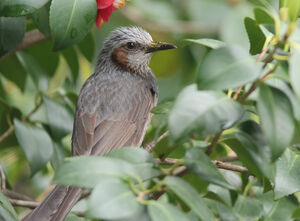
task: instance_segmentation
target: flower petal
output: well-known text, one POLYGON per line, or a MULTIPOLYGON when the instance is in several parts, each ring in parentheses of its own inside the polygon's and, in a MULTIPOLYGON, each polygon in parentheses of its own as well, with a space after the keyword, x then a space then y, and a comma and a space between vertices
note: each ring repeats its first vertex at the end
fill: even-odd
POLYGON ((110 6, 114 3, 114 0, 97 0, 97 9, 102 9, 106 8, 110 6))
POLYGON ((113 7, 112 5, 104 9, 99 10, 100 12, 100 16, 106 23, 109 19, 109 18, 111 15, 113 11, 113 7))

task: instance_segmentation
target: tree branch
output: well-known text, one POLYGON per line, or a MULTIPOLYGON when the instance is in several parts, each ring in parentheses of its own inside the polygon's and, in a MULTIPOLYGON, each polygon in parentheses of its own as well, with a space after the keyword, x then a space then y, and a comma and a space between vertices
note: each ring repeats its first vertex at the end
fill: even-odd
POLYGON ((0 58, 0 61, 3 60, 9 56, 17 52, 17 51, 22 50, 32 45, 47 39, 49 39, 43 35, 38 29, 34 29, 34 30, 27 32, 26 33, 24 38, 21 44, 14 49, 10 51, 4 55, 0 58))
POLYGON ((40 205, 40 203, 35 201, 20 200, 12 199, 9 198, 10 203, 14 206, 26 207, 27 208, 33 209, 40 205))
MULTIPOLYGON (((32 111, 30 111, 27 115, 22 118, 22 122, 27 122, 32 115, 37 111, 42 104, 43 102, 44 101, 40 98, 36 104, 35 105, 35 106, 32 111)), ((0 137, 0 143, 11 134, 12 134, 15 128, 16 127, 12 124, 0 137)))
MULTIPOLYGON (((227 163, 220 161, 222 158, 219 158, 219 160, 213 160, 212 163, 215 164, 218 168, 226 170, 229 170, 242 173, 248 173, 248 169, 244 167, 227 163)), ((173 165, 179 160, 172 158, 166 158, 166 159, 162 161, 159 159, 157 159, 159 163, 159 164, 168 165, 173 165)), ((181 166, 175 169, 173 174, 179 176, 181 176, 187 172, 187 170, 185 166, 181 166)), ((223 160, 224 160, 228 162, 230 160, 235 160, 238 158, 236 157, 225 157, 227 158, 223 158, 223 160)))
POLYGON ((164 133, 155 140, 152 141, 147 144, 146 144, 144 148, 147 152, 152 153, 153 150, 157 143, 161 141, 161 140, 169 135, 169 131, 167 131, 164 133))

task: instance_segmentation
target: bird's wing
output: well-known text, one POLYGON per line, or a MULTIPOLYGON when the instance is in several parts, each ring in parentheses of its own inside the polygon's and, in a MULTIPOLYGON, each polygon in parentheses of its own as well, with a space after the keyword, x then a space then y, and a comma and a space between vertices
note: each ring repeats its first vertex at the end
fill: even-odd
POLYGON ((76 119, 73 135, 73 155, 103 155, 111 150, 119 148, 123 146, 140 146, 151 116, 150 110, 154 107, 156 100, 148 89, 140 88, 140 91, 131 95, 130 105, 126 111, 115 111, 115 113, 108 116, 103 116, 99 120, 99 110, 97 110, 93 113, 81 112, 76 113, 76 119))

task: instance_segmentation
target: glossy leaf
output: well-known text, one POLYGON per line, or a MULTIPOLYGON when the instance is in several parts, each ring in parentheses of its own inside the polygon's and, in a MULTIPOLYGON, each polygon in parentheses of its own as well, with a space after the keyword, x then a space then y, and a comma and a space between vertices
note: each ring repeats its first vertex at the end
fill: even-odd
POLYGON ((62 51, 62 53, 71 71, 73 82, 76 82, 77 79, 79 74, 79 63, 77 53, 74 49, 73 47, 68 47, 68 48, 62 51))
POLYGON ((25 70, 17 58, 16 55, 12 55, 5 59, 0 62, 0 72, 9 80, 13 82, 23 91, 25 86, 27 74, 25 70), (15 73, 13 74, 10 73, 15 73))
POLYGON ((154 114, 169 114, 173 106, 174 102, 172 101, 167 101, 159 104, 150 111, 154 114))
POLYGON ((50 11, 50 22, 51 34, 54 40, 54 50, 59 50, 69 46, 73 44, 77 43, 83 39, 91 28, 94 22, 96 16, 97 8, 96 1, 92 0, 75 0, 77 1, 70 0, 66 0, 62 1, 58 0, 52 0, 50 11))
POLYGON ((49 16, 50 6, 51 1, 49 2, 39 9, 35 11, 32 15, 32 18, 34 23, 37 27, 41 33, 42 33, 46 36, 49 36, 50 34, 49 16))
POLYGON ((110 152, 106 154, 106 156, 114 158, 118 158, 134 164, 135 168, 138 172, 140 177, 144 180, 146 180, 160 175, 160 170, 156 167, 154 166, 158 163, 157 162, 146 150, 136 147, 125 147, 118 149, 110 152))
POLYGON ((182 140, 193 132, 197 133, 201 136, 204 136, 214 134, 231 127, 241 118, 244 112, 242 106, 227 97, 222 93, 214 91, 198 91, 195 85, 190 85, 181 92, 177 98, 169 117, 169 127, 171 138, 176 141, 182 140))
POLYGON ((280 199, 274 200, 274 193, 273 191, 269 191, 269 192, 261 194, 257 194, 256 197, 263 205, 264 209, 264 215, 265 217, 269 217, 269 220, 276 221, 281 221, 283 220, 292 221, 292 215, 294 211, 296 208, 296 206, 292 199, 287 197, 284 197, 280 199))
MULTIPOLYGON (((46 71, 44 71, 44 70, 34 57, 28 53, 24 52, 26 51, 21 51, 16 53, 18 59, 23 66, 26 71, 31 77, 36 86, 36 87, 38 90, 40 86, 39 83, 40 76, 46 75, 46 71)), ((45 89, 47 89, 46 87, 45 89)))
POLYGON ((1 0, 0 5, 0 15, 8 17, 15 17, 27 15, 32 13, 43 6, 45 4, 50 0, 1 0))
POLYGON ((33 174, 43 168, 50 159, 52 155, 53 151, 53 145, 51 140, 48 134, 41 128, 24 123, 18 120, 14 120, 15 131, 17 139, 24 152, 27 159, 29 163, 31 170, 33 174))
POLYGON ((269 78, 265 83, 280 90, 282 92, 287 96, 292 106, 294 116, 297 121, 300 121, 300 103, 289 85, 282 80, 281 79, 269 78))
POLYGON ((23 39, 25 33, 26 27, 26 18, 24 17, 15 18, 7 17, 0 17, 0 56, 1 58, 4 54, 13 49, 21 43, 23 39))
POLYGON ((198 148, 192 148, 186 152, 186 154, 184 158, 184 162, 188 169, 195 173, 196 174, 202 179, 211 183, 221 186, 225 188, 231 189, 233 188, 225 179, 214 164, 213 164, 208 156, 204 153, 202 149, 198 148))
POLYGON ((290 20, 290 21, 295 22, 297 19, 299 15, 300 9, 300 1, 296 0, 288 0, 287 3, 288 12, 288 16, 290 20))
POLYGON ((85 156, 83 157, 77 157, 69 158, 69 160, 58 169, 55 175, 54 180, 57 184, 77 186, 85 187, 90 188, 95 187, 101 180, 113 177, 138 177, 138 172, 133 165, 123 160, 112 158, 92 156, 87 157, 85 156))
POLYGON ((258 25, 259 24, 269 24, 271 25, 275 23, 273 18, 272 16, 266 9, 262 8, 254 8, 254 13, 255 19, 258 25))
POLYGON ((95 45, 94 38, 92 34, 93 33, 88 33, 83 40, 78 43, 77 45, 80 51, 88 61, 92 62, 93 58, 94 58, 95 50, 94 51, 95 45))
POLYGON ((274 170, 275 169, 271 162, 270 150, 265 141, 260 126, 256 122, 252 121, 246 121, 238 126, 237 131, 233 134, 233 138, 223 140, 237 155, 239 159, 249 170, 252 173, 259 177, 265 176, 272 180, 273 176, 274 170))
POLYGON ((261 53, 262 50, 264 46, 266 39, 265 35, 264 34, 256 22, 256 21, 248 17, 247 16, 244 20, 245 27, 247 31, 248 36, 250 43, 250 54, 255 55, 261 53))
POLYGON ((137 212, 141 206, 137 201, 135 195, 130 188, 128 184, 124 183, 121 179, 107 179, 101 181, 93 190, 89 199, 89 205, 88 209, 87 216, 92 218, 109 219, 118 219, 130 216, 137 212))
POLYGON ((261 216, 263 212, 263 207, 261 202, 256 199, 242 196, 243 195, 239 195, 238 199, 234 206, 234 211, 239 214, 239 215, 241 218, 241 220, 250 221, 256 220, 261 217, 261 216))
POLYGON ((60 139, 69 133, 72 132, 73 126, 73 114, 69 111, 67 107, 51 100, 45 96, 43 98, 45 104, 46 110, 47 115, 51 131, 54 137, 55 138, 59 140, 60 139))
POLYGON ((210 51, 204 60, 202 64, 198 73, 198 77, 197 81, 199 89, 225 89, 237 87, 253 81, 259 76, 260 72, 258 65, 253 58, 249 56, 248 52, 242 48, 238 46, 233 46, 231 47, 222 47, 215 50, 210 51))
POLYGON ((200 196, 198 192, 188 183, 182 179, 177 177, 169 176, 168 176, 163 180, 164 184, 176 194, 185 204, 189 206, 194 213, 202 220, 205 221, 214 220, 214 218, 212 214, 205 203, 204 199, 200 196))
POLYGON ((289 66, 290 64, 289 71, 289 72, 291 84, 294 90, 296 95, 297 95, 298 101, 300 101, 300 77, 299 73, 300 67, 300 61, 299 63, 300 57, 300 51, 294 49, 291 57, 289 61, 289 66))
POLYGON ((59 62, 59 53, 55 52, 52 51, 52 47, 53 43, 49 40, 46 40, 34 45, 33 45, 27 49, 26 48, 26 52, 30 53, 34 58, 40 65, 47 74, 47 76, 42 76, 52 78, 54 75, 57 69, 59 62))
POLYGON ((116 150, 112 150, 112 151, 107 153, 105 156, 122 159, 134 164, 149 163, 156 164, 157 162, 150 153, 149 153, 145 150, 141 148, 135 147, 124 147, 116 150))
POLYGON ((291 105, 287 97, 280 91, 262 84, 260 87, 258 101, 258 112, 260 117, 262 128, 266 141, 271 149, 272 160, 275 161, 284 151, 290 143, 293 137, 294 129, 294 123, 292 110, 291 105))
POLYGON ((163 221, 161 220, 170 221, 189 221, 189 219, 187 215, 185 214, 180 210, 174 206, 170 204, 157 201, 150 201, 149 204, 147 204, 148 211, 150 215, 152 221, 163 221))
POLYGON ((290 194, 300 191, 300 155, 288 149, 287 149, 284 154, 276 163, 276 167, 275 188, 275 196, 277 199, 290 194))
POLYGON ((17 221, 19 220, 17 215, 14 209, 7 198, 0 192, 0 220, 7 221, 17 221))
POLYGON ((187 39, 183 40, 181 44, 184 46, 191 44, 197 44, 208 47, 214 49, 221 48, 219 47, 224 47, 226 44, 224 42, 217 40, 213 39, 209 39, 203 38, 201 39, 187 39))

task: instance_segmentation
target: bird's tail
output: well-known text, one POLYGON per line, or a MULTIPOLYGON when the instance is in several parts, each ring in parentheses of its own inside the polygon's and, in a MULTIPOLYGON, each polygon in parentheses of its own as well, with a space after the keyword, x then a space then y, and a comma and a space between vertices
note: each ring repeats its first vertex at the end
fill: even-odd
POLYGON ((63 221, 77 201, 78 201, 80 197, 82 192, 81 188, 74 187, 56 186, 50 193, 43 202, 21 221, 63 221))

